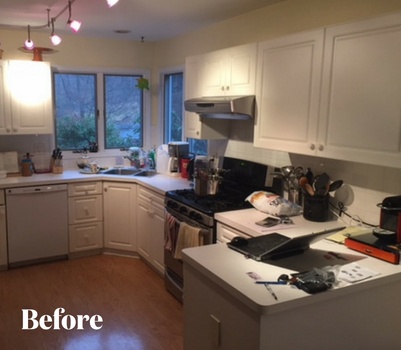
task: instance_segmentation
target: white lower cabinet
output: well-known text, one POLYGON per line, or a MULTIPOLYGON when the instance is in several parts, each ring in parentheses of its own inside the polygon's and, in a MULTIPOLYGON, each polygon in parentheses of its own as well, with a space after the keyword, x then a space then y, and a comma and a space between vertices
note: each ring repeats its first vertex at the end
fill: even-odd
POLYGON ((72 253, 96 249, 101 249, 103 246, 103 209, 102 186, 102 182, 83 182, 85 183, 69 184, 68 191, 69 237, 69 252, 72 253))
POLYGON ((136 217, 137 208, 136 203, 136 184, 129 183, 111 182, 105 181, 103 185, 104 223, 104 246, 107 248, 111 248, 119 250, 132 251, 137 251, 136 217))
POLYGON ((164 215, 164 197, 139 185, 138 188, 138 198, 137 215, 138 253, 153 266, 156 270, 162 274, 164 274, 164 224, 165 220, 164 215))
POLYGON ((248 236, 244 233, 226 225, 219 222, 217 222, 216 227, 216 232, 217 242, 220 243, 225 243, 229 242, 235 237, 240 236, 248 238, 251 236, 248 236))

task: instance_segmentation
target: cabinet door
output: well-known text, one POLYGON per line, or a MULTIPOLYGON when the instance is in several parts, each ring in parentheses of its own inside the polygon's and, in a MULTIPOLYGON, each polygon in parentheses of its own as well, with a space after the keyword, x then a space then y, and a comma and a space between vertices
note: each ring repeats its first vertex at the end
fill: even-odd
POLYGON ((101 195, 95 195, 93 196, 70 197, 68 200, 69 211, 68 209, 69 217, 69 224, 71 225, 98 221, 102 221, 103 215, 103 204, 101 195))
POLYGON ((319 135, 321 135, 321 143, 325 145, 322 155, 340 159, 357 161, 379 165, 395 166, 400 167, 401 153, 401 98, 401 72, 400 68, 401 56, 401 15, 397 14, 371 20, 336 26, 327 29, 325 47, 325 60, 323 74, 321 120, 319 135))
POLYGON ((150 214, 151 212, 150 203, 138 197, 137 216, 137 245, 139 254, 145 259, 150 262, 151 260, 151 235, 153 230, 152 225, 150 214))
POLYGON ((201 96, 245 95, 251 95, 255 94, 255 90, 257 45, 253 43, 234 47, 209 53, 201 56, 201 77, 200 81, 201 87, 201 96))
POLYGON ((136 204, 136 184, 124 183, 104 182, 104 192, 103 196, 104 200, 104 243, 105 247, 132 251, 136 251, 136 213, 137 209, 136 204))
POLYGON ((257 44, 253 42, 252 44, 244 45, 231 48, 228 53, 228 64, 226 70, 226 86, 225 91, 227 95, 254 95, 256 86, 256 73, 257 51, 257 44))
POLYGON ((220 96, 225 95, 228 87, 226 81, 227 50, 220 50, 213 52, 201 56, 201 73, 200 77, 201 93, 202 96, 220 96))
POLYGON ((321 76, 324 30, 316 30, 260 43, 258 51, 257 86, 257 116, 255 126, 254 146, 304 154, 315 154, 317 134, 321 76))
POLYGON ((7 265, 7 242, 6 223, 6 210, 4 205, 0 205, 0 268, 7 265))
POLYGON ((72 252, 87 251, 85 250, 99 249, 103 247, 103 222, 94 222, 86 224, 78 225, 74 225, 69 227, 69 251, 72 252))
MULTIPOLYGON (((227 120, 211 119, 201 119, 198 114, 191 112, 185 112, 185 138, 202 139, 224 139, 228 137, 229 129, 229 125, 227 120)), ((201 67, 201 56, 197 56, 193 57, 186 58, 185 77, 185 89, 186 99, 202 96, 200 85, 201 67)))
POLYGON ((11 124, 11 118, 9 106, 9 99, 6 87, 5 86, 5 75, 4 71, 6 66, 4 62, 0 60, 0 134, 7 134, 11 133, 12 129, 11 124))
POLYGON ((6 83, 10 98, 12 122, 12 134, 51 134, 54 132, 53 128, 52 105, 51 98, 52 94, 51 89, 51 71, 49 62, 17 61, 8 61, 8 65, 6 71, 6 83))
MULTIPOLYGON (((185 99, 195 98, 201 96, 199 87, 200 71, 200 60, 199 55, 195 57, 190 57, 186 59, 185 72, 185 99)), ((190 112, 185 112, 185 137, 190 138, 199 139, 201 135, 201 124, 200 117, 196 113, 190 112)))
POLYGON ((152 201, 153 208, 152 223, 151 250, 152 253, 151 260, 152 265, 162 274, 164 274, 164 228, 165 218, 163 200, 161 196, 158 201, 152 201), (159 202, 161 198, 161 203, 159 202))

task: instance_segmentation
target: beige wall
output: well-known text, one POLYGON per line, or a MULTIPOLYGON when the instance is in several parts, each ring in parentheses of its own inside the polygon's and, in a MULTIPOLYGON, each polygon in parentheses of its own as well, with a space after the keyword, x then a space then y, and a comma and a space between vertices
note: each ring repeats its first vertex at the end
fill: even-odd
MULTIPOLYGON (((364 19, 389 13, 401 11, 401 0, 287 0, 248 14, 240 16, 176 38, 156 43, 142 43, 122 40, 94 39, 85 38, 79 35, 64 36, 58 53, 45 56, 45 60, 50 61, 52 65, 72 67, 99 67, 152 69, 152 138, 151 145, 160 140, 158 121, 158 84, 159 70, 169 67, 184 65, 185 57, 214 50, 246 43, 267 40, 271 38, 305 30, 337 24, 343 22, 364 19)), ((253 129, 251 124, 243 125, 233 125, 230 141, 226 149, 226 155, 257 161, 278 166, 292 163, 297 166, 311 166, 318 172, 326 171, 335 178, 343 178, 354 189, 355 199, 350 207, 352 214, 357 214, 363 219, 373 222, 378 222, 379 211, 375 204, 379 202, 386 196, 401 193, 401 171, 397 169, 371 166, 355 163, 301 156, 255 148, 252 144, 253 129)), ((0 30, 0 41, 4 50, 3 59, 28 59, 28 55, 17 50, 26 38, 26 31, 0 30)), ((48 33, 32 33, 37 45, 48 46, 48 33)), ((8 141, 0 138, 0 150, 7 147, 8 141)), ((21 143, 25 137, 13 137, 13 143, 21 143)), ((37 143, 47 143, 46 139, 41 138, 37 143)), ((31 143, 36 141, 29 139, 31 143)))

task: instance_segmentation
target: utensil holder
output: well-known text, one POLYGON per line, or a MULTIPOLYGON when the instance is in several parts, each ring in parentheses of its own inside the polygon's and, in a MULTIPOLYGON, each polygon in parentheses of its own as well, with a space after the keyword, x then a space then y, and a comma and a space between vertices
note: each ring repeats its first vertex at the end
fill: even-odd
POLYGON ((328 194, 324 196, 314 195, 316 196, 305 196, 304 199, 303 216, 306 220, 318 222, 323 222, 328 221, 329 217, 329 200, 330 196, 328 194))

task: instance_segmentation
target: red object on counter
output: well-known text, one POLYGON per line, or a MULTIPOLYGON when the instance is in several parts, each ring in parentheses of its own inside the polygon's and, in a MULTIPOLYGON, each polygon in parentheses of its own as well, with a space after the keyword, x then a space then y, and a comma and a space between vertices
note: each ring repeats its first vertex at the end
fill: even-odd
POLYGON ((188 178, 188 170, 187 170, 190 159, 186 158, 182 158, 181 161, 181 177, 184 178, 188 178))

